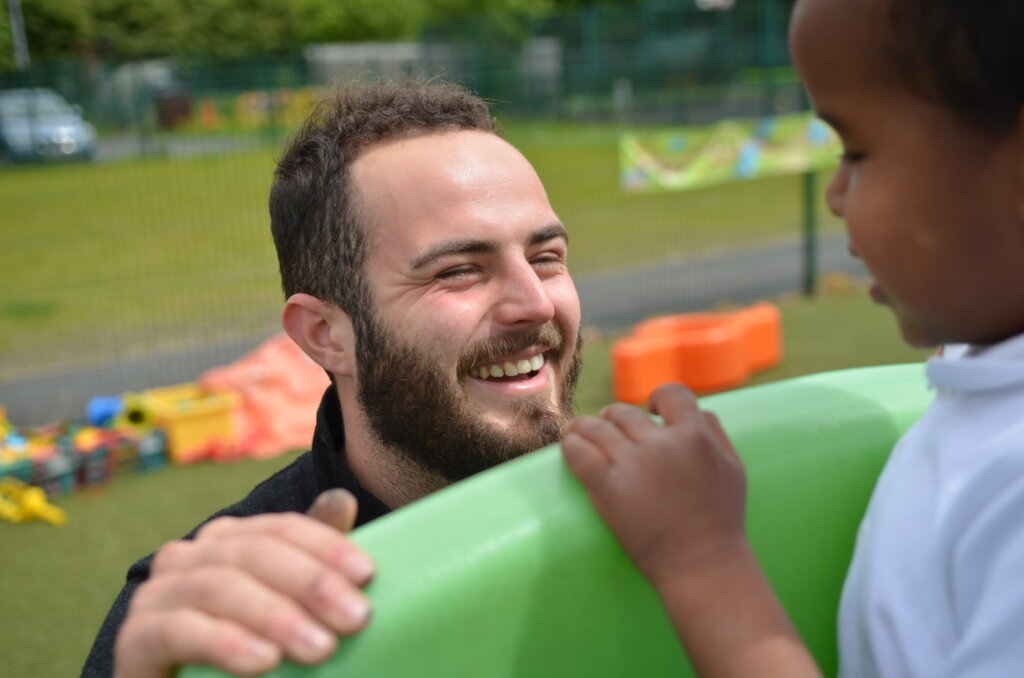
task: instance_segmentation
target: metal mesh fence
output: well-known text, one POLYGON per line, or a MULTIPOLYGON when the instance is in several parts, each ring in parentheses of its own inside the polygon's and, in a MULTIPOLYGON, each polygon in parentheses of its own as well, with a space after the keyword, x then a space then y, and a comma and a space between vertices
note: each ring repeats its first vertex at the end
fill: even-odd
MULTIPOLYGON (((661 299, 649 312, 680 310, 750 297, 720 280, 734 280, 715 259, 731 252, 759 259, 779 283, 747 281, 755 296, 800 284, 801 177, 744 182, 685 193, 634 195, 619 191, 616 142, 619 131, 640 126, 706 123, 726 117, 761 117, 806 107, 785 51, 786 1, 747 1, 726 12, 705 12, 677 3, 595 8, 507 25, 484 19, 429 27, 418 43, 317 46, 286 57, 232 62, 163 59, 119 64, 91 62, 34 65, 30 71, 0 75, 0 91, 48 89, 60 94, 98 132, 87 162, 34 162, 61 156, 65 147, 50 137, 32 141, 26 159, 6 148, 0 183, 0 400, 15 417, 74 416, 87 395, 187 381, 208 367, 228 361, 278 329, 281 301, 266 204, 275 158, 287 136, 326 86, 356 76, 426 74, 460 82, 492 101, 508 136, 536 166, 556 208, 573 234, 573 269, 591 322, 613 329, 629 321, 601 308, 608 284, 634 289, 625 304, 642 313, 646 299, 661 299)), ((40 119, 27 134, 50 134, 40 119)))

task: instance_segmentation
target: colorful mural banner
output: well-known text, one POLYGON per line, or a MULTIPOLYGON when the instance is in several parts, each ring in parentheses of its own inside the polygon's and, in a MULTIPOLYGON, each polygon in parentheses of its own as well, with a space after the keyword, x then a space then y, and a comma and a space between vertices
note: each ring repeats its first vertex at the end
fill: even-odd
POLYGON ((724 120, 714 124, 648 132, 628 132, 619 138, 620 184, 623 190, 631 192, 671 191, 692 189, 732 181, 804 172, 834 165, 842 149, 837 137, 827 125, 811 113, 798 113, 753 120, 724 120))

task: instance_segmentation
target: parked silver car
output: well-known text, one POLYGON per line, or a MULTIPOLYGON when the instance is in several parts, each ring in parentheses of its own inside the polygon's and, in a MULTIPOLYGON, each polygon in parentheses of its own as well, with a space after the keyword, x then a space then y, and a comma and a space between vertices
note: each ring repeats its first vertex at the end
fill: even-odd
POLYGON ((59 94, 49 88, 0 90, 0 160, 11 161, 36 160, 52 160, 78 158, 92 159, 96 146, 96 129, 82 118, 80 107, 71 105, 59 94))

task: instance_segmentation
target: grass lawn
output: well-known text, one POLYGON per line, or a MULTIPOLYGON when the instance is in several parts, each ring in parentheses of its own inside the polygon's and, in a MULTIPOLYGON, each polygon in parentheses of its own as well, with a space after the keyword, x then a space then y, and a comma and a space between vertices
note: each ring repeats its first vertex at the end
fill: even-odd
MULTIPOLYGON (((261 337, 278 327, 281 298, 266 205, 277 147, 226 154, 183 158, 155 158, 96 164, 4 168, 0 173, 0 267, 5 282, 0 289, 0 382, 151 354, 261 337)), ((797 235, 801 224, 801 182, 798 176, 742 182, 683 193, 625 194, 618 189, 616 130, 613 126, 508 122, 506 136, 532 160, 548 190, 553 204, 572 234, 571 266, 575 275, 655 263, 699 252, 725 249, 739 244, 797 235)), ((836 228, 833 220, 823 219, 823 229, 836 228)))
MULTIPOLYGON (((68 525, 58 529, 44 524, 0 525, 0 550, 5 573, 0 579, 0 600, 4 600, 4 633, 0 635, 0 654, 10 676, 76 676, 94 635, 131 562, 185 532, 216 509, 238 499, 257 482, 292 459, 293 455, 266 461, 246 461, 222 465, 209 463, 120 478, 100 489, 60 498, 55 502, 69 513, 68 525)), ((825 285, 827 292, 814 301, 792 297, 779 302, 783 311, 785 358, 781 366, 757 375, 751 384, 833 369, 880 364, 921 361, 928 352, 906 348, 900 341, 889 313, 870 304, 861 288, 844 284, 825 285)), ((587 343, 579 396, 580 411, 594 413, 611 399, 611 384, 608 357, 613 337, 594 337, 587 343)))

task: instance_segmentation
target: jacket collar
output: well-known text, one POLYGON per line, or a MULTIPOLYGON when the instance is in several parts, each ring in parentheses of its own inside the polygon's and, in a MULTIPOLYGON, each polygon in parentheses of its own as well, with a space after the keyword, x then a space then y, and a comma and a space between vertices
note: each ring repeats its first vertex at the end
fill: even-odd
POLYGON ((339 398, 334 384, 326 389, 317 412, 317 420, 312 447, 312 454, 319 485, 318 493, 336 487, 345 488, 356 497, 359 507, 356 522, 356 528, 389 512, 389 508, 375 496, 363 488, 345 460, 345 439, 344 426, 339 398))

